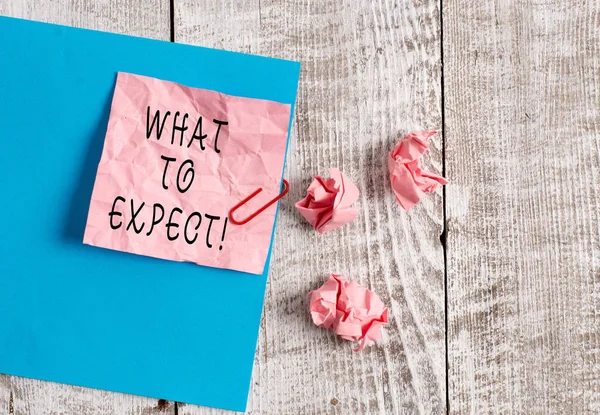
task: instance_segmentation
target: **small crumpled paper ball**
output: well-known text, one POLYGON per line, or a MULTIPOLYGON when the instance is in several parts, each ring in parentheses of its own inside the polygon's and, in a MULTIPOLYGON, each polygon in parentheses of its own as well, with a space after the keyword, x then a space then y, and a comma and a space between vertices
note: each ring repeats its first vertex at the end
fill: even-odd
POLYGON ((388 166, 393 190, 396 196, 397 202, 406 210, 411 209, 421 198, 425 192, 432 193, 436 190, 439 185, 445 185, 449 182, 442 177, 420 168, 420 159, 428 148, 428 139, 438 131, 420 131, 408 134, 397 144, 391 152, 388 159, 388 166))
POLYGON ((388 310, 376 294, 354 281, 350 282, 343 276, 335 274, 331 274, 329 279, 318 289, 309 293, 310 299, 310 311, 313 322, 318 326, 331 329, 345 340, 356 341, 361 341, 359 348, 355 352, 363 350, 369 340, 376 341, 380 338, 381 327, 388 323, 388 310))
POLYGON ((307 190, 307 196, 303 199, 294 205, 302 215, 314 228, 317 232, 322 234, 340 227, 345 224, 353 220, 358 215, 358 209, 352 206, 359 196, 359 190, 345 175, 335 168, 329 168, 331 179, 324 179, 319 176, 315 176, 313 181, 307 190))

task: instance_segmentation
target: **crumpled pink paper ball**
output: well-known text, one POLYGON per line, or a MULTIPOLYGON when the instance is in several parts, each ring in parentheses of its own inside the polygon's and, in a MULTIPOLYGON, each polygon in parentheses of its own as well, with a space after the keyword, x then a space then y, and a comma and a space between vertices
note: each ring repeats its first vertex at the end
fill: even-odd
POLYGON ((307 196, 303 199, 294 205, 302 215, 314 228, 317 232, 322 234, 340 227, 345 224, 353 220, 358 215, 358 209, 352 206, 359 196, 359 190, 345 175, 335 168, 329 168, 331 179, 324 179, 319 176, 315 176, 313 181, 307 190, 307 196))
POLYGON ((318 326, 331 329, 344 339, 352 341, 361 341, 359 348, 355 352, 363 350, 369 340, 376 341, 380 338, 381 326, 388 324, 388 310, 376 294, 354 281, 349 282, 345 277, 335 274, 330 274, 330 278, 318 289, 309 293, 310 299, 310 312, 314 323, 318 326))
POLYGON ((420 168, 420 160, 423 155, 429 146, 428 139, 438 131, 421 131, 419 132, 413 132, 405 136, 395 147, 390 153, 388 160, 388 166, 393 190, 396 196, 397 202, 406 210, 411 209, 421 198, 425 192, 432 193, 436 190, 439 185, 445 185, 449 182, 442 177, 420 168))

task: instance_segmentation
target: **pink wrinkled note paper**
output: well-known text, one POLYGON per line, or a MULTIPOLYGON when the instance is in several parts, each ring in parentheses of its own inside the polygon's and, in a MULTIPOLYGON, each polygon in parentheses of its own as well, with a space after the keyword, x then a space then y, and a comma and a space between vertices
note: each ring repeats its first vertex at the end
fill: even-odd
POLYGON ((314 323, 318 326, 330 329, 345 340, 360 341, 360 346, 354 351, 360 351, 364 349, 368 341, 379 341, 382 327, 388 324, 388 310, 376 294, 354 281, 349 281, 343 276, 336 274, 331 274, 329 279, 318 289, 310 292, 310 312, 314 323))
POLYGON ((421 159, 429 146, 429 138, 438 132, 434 131, 417 131, 406 135, 394 148, 390 153, 388 159, 388 167, 393 190, 396 196, 396 200, 405 210, 409 210, 418 203, 425 193, 433 193, 439 186, 448 184, 448 180, 431 172, 421 169, 421 159))
POLYGON ((270 244, 276 209, 274 204, 243 227, 228 223, 228 211, 261 186, 264 192, 235 213, 241 219, 279 193, 288 133, 291 105, 269 101, 231 96, 208 90, 183 86, 172 82, 119 72, 114 93, 108 127, 91 200, 83 243, 95 246, 176 261, 187 261, 202 265, 259 274, 263 272, 270 244))
POLYGON ((352 206, 359 196, 359 190, 345 175, 335 168, 329 168, 331 179, 324 179, 319 176, 315 176, 313 181, 307 190, 307 196, 295 204, 296 208, 313 227, 317 232, 322 234, 338 228, 354 220, 358 213, 358 209, 352 206))

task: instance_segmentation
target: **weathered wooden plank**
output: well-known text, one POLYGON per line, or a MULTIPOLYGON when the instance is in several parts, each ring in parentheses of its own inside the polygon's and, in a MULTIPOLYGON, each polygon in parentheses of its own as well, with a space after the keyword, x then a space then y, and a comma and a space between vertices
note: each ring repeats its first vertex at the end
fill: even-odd
MULTIPOLYGON (((88 0, 54 0, 50 2, 37 0, 0 0, 0 15, 5 15, 74 26, 168 40, 170 36, 169 0, 104 0, 100 1, 88 0)), ((43 414, 56 413, 79 414, 139 414, 174 413, 174 405, 164 401, 65 385, 22 378, 0 375, 0 414, 43 414)))
POLYGON ((61 0, 46 1, 42 0, 0 0, 0 15, 15 17, 85 28, 166 40, 170 40, 170 13, 169 0, 61 0))
MULTIPOLYGON (((429 197, 408 214, 395 204, 387 176, 386 155, 402 134, 416 128, 441 128, 440 35, 440 13, 437 1, 343 0, 281 2, 277 0, 198 1, 176 0, 175 5, 175 41, 299 60, 303 65, 294 129, 286 173, 292 188, 281 207, 260 338, 256 357, 249 414, 301 414, 354 413, 358 414, 443 413, 445 405, 444 254, 439 239, 443 223, 442 194, 429 197), (312 325, 307 310, 307 292, 319 286, 331 270, 343 273, 374 289, 391 308, 391 321, 380 344, 354 355, 349 344, 312 325), (361 188, 360 215, 354 223, 325 235, 316 235, 293 208, 293 203, 302 198, 313 174, 326 174, 329 166, 339 167, 361 188)), ((441 137, 437 136, 426 159, 432 171, 441 171, 441 137)), ((179 414, 206 414, 219 412, 188 405, 179 407, 179 414)))
POLYGON ((128 414, 143 415, 174 414, 174 403, 169 401, 146 398, 133 395, 123 394, 30 379, 0 375, 0 389, 3 394, 8 394, 8 401, 0 401, 0 413, 13 415, 62 414, 128 414))
POLYGON ((447 174, 454 184, 447 188, 448 217, 449 381, 450 411, 458 414, 507 413, 600 413, 600 196, 598 185, 600 177, 600 3, 591 1, 558 2, 551 0, 472 1, 458 0, 443 3, 447 174))

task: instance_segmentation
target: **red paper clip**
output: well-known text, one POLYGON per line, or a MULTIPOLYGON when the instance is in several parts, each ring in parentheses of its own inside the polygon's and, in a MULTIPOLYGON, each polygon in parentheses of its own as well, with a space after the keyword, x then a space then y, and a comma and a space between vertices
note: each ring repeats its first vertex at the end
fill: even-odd
POLYGON ((247 223, 269 207, 287 194, 289 190, 289 184, 287 180, 283 179, 284 189, 279 195, 270 201, 248 217, 244 220, 238 221, 233 217, 233 213, 239 208, 261 192, 264 189, 260 188, 258 189, 249 196, 236 205, 230 210, 229 215, 229 221, 237 225, 243 225, 247 223))

